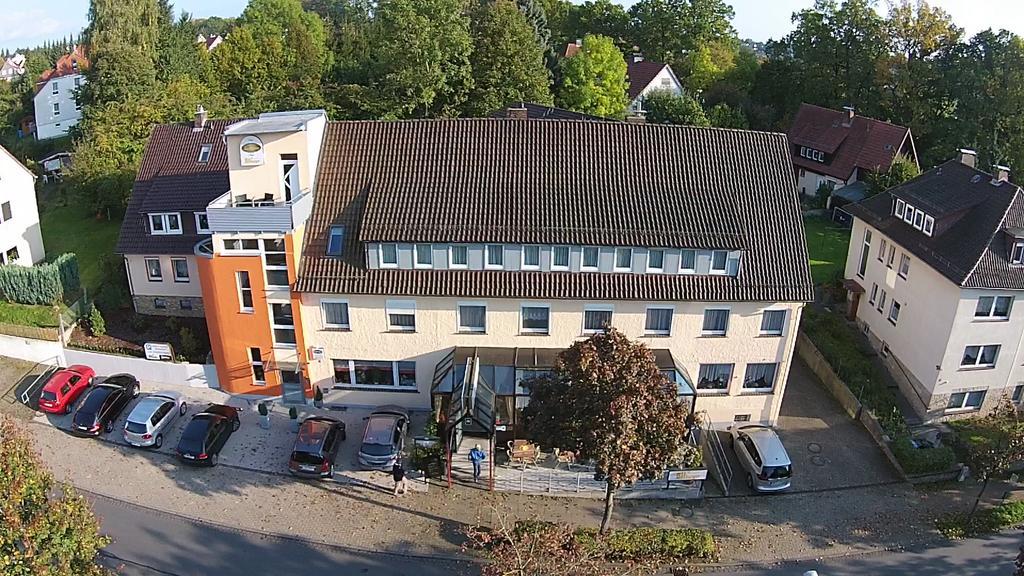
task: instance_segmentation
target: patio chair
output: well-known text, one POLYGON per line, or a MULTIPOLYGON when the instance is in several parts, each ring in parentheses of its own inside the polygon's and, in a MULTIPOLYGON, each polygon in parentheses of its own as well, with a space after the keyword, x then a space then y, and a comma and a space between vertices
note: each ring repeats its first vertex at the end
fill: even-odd
POLYGON ((508 441, 508 451, 510 464, 514 465, 518 464, 525 468, 528 464, 536 465, 539 457, 539 448, 534 444, 526 440, 512 440, 508 441))
POLYGON ((559 463, 567 463, 567 469, 570 470, 576 459, 575 453, 572 451, 563 451, 558 448, 554 448, 553 453, 556 461, 554 467, 557 470, 559 463))

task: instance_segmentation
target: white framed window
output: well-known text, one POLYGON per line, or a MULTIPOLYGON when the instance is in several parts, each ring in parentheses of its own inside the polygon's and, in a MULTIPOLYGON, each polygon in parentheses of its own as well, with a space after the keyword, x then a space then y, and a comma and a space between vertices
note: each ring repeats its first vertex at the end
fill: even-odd
POLYGON ((347 330, 351 328, 349 314, 349 304, 347 300, 326 299, 321 301, 321 305, 323 324, 325 328, 347 330))
POLYGON ((457 330, 461 333, 486 333, 486 303, 482 302, 461 302, 457 304, 457 330))
POLYGON ((785 326, 786 310, 765 310, 762 315, 762 321, 759 334, 767 336, 782 336, 785 326))
POLYGON ((602 332, 612 324, 613 310, 613 306, 600 304, 589 304, 584 306, 583 323, 583 334, 590 334, 602 332))
POLYGON ((416 363, 412 361, 344 360, 333 359, 334 375, 334 388, 352 387, 373 388, 416 388, 416 363))
POLYGON ((0 222, 5 222, 10 221, 13 217, 11 202, 7 201, 0 204, 0 222))
POLYGON ((600 251, 599 247, 593 246, 585 246, 582 251, 581 270, 588 271, 597 271, 599 268, 599 263, 600 251))
POLYGON ((1021 264, 1024 259, 1024 242, 1015 242, 1012 249, 1011 256, 1011 264, 1021 264))
POLYGON ((879 298, 877 306, 877 310, 881 313, 885 308, 887 300, 887 294, 885 289, 881 289, 879 298))
POLYGON ((379 266, 382 268, 394 268, 398 266, 398 248, 396 243, 385 243, 380 245, 379 260, 379 266))
POLYGON ((153 213, 149 215, 151 235, 178 235, 182 234, 181 222, 179 213, 153 213))
POLYGON ((548 334, 550 326, 550 305, 542 303, 525 303, 521 305, 521 332, 525 334, 548 334))
POLYGON ((162 267, 159 258, 154 257, 150 258, 145 258, 144 260, 146 268, 147 278, 149 281, 160 282, 162 281, 162 267))
POLYGON ((881 239, 877 256, 878 261, 880 262, 884 261, 885 255, 888 245, 887 240, 881 239))
POLYGON ((297 155, 293 154, 282 154, 280 160, 279 169, 281 174, 280 183, 281 194, 285 201, 290 201, 294 198, 298 197, 300 193, 299 170, 297 155))
POLYGON ((433 248, 431 244, 415 244, 414 248, 415 256, 414 264, 416 268, 431 268, 433 265, 433 248))
POLYGON ((946 408, 947 411, 956 411, 960 410, 964 411, 980 409, 986 396, 987 390, 980 390, 982 391, 958 392, 951 395, 946 408))
POLYGON ((59 82, 55 80, 55 81, 52 82, 52 92, 50 92, 54 95, 58 95, 59 93, 59 82))
POLYGON ((256 347, 250 347, 249 350, 250 361, 253 375, 253 379, 254 385, 261 386, 266 386, 265 369, 260 348, 256 347))
POLYGON ((290 285, 288 276, 287 257, 286 253, 285 242, 283 238, 261 239, 262 249, 262 258, 264 263, 266 284, 268 289, 275 288, 288 288, 290 285))
POLYGON ((326 252, 327 256, 341 256, 343 251, 344 244, 345 226, 332 226, 329 228, 328 241, 326 252))
POLYGON ((248 271, 236 271, 236 281, 239 299, 239 308, 241 312, 250 313, 254 312, 253 301, 253 297, 252 288, 248 271))
POLYGON ((647 271, 657 273, 663 272, 664 268, 664 257, 665 251, 662 249, 651 249, 648 253, 648 258, 647 271))
POLYGON ((554 246, 552 249, 552 253, 551 270, 568 270, 570 262, 570 250, 569 246, 554 246))
POLYGON ((282 347, 294 347, 296 344, 296 337, 292 305, 290 302, 269 302, 269 306, 271 323, 274 345, 282 347))
POLYGON ((52 104, 52 110, 53 116, 59 116, 61 112, 60 109, 60 103, 56 102, 52 104))
POLYGON ((727 393, 729 384, 732 378, 734 364, 700 364, 696 389, 710 393, 727 393))
POLYGON ((646 308, 645 329, 645 335, 667 336, 671 334, 671 330, 674 313, 674 308, 670 306, 649 306, 646 308))
POLYGON ((889 322, 893 324, 894 326, 897 325, 901 308, 901 304, 894 299, 891 303, 889 312, 888 317, 889 322))
POLYGON ((207 234, 211 233, 209 226, 208 216, 206 212, 197 212, 194 213, 196 228, 197 233, 202 234, 207 234))
POLYGON ((170 261, 174 276, 174 281, 180 283, 186 283, 190 281, 190 279, 187 259, 183 258, 171 258, 170 261))
POLYGON ((979 319, 1008 320, 1014 297, 1012 296, 983 296, 979 297, 974 316, 979 319))
POLYGON ((1011 401, 1015 404, 1021 404, 1024 399, 1024 385, 1018 385, 1014 387, 1012 394, 1011 401))
POLYGON ((386 300, 386 310, 388 330, 396 332, 414 332, 416 328, 415 316, 416 308, 416 304, 414 300, 386 300))
POLYGON ((771 392, 773 388, 777 370, 777 363, 752 363, 747 365, 743 385, 744 391, 761 392, 771 392))
POLYGON ((859 277, 863 278, 866 271, 871 246, 872 234, 870 230, 865 229, 864 233, 863 242, 860 259, 858 267, 857 274, 859 277))
POLYGON ((903 219, 906 223, 911 224, 913 223, 914 212, 915 210, 913 206, 909 204, 907 204, 904 212, 903 219))
POLYGON ((468 268, 468 247, 464 245, 451 245, 449 248, 449 268, 468 268))
POLYGON ((869 304, 874 304, 877 298, 878 292, 878 287, 877 283, 873 283, 869 299, 869 304))
POLYGON ((961 368, 994 368, 997 360, 1000 345, 975 345, 966 347, 960 364, 961 368))
POLYGON ((895 205, 895 209, 894 213, 897 218, 903 218, 906 205, 905 201, 901 199, 896 199, 895 205))
POLYGON ((485 268, 490 269, 502 269, 504 266, 504 246, 500 244, 489 244, 485 246, 485 268))
POLYGON ((232 238, 224 240, 224 251, 230 253, 250 253, 259 251, 259 243, 258 239, 252 238, 232 238))
POLYGON ((197 161, 201 164, 204 164, 209 162, 212 146, 209 144, 203 144, 200 149, 197 161))
POLYGON ((895 245, 890 245, 889 250, 888 258, 886 264, 888 268, 892 269, 894 265, 895 259, 896 249, 895 245))
POLYGON ((728 251, 722 250, 713 250, 711 256, 712 256, 711 261, 710 274, 717 275, 727 274, 728 251))
POLYGON ((707 336, 725 336, 728 329, 730 310, 727 308, 705 308, 702 327, 702 335, 707 336))
POLYGON ((917 229, 921 230, 923 226, 924 214, 920 209, 916 209, 914 215, 913 226, 917 229))
POLYGON ((680 272, 686 274, 694 274, 696 271, 696 250, 690 249, 683 249, 680 253, 680 272))
POLYGON ((910 263, 910 257, 905 253, 901 254, 900 264, 898 270, 898 274, 901 278, 906 279, 909 273, 910 263))
POLYGON ((615 253, 615 262, 614 267, 615 271, 628 271, 632 269, 632 248, 616 248, 615 253))
POLYGON ((932 236, 934 228, 934 217, 926 215, 924 219, 922 230, 927 236, 932 236))
POLYGON ((536 270, 540 268, 540 246, 536 245, 524 245, 522 248, 522 264, 521 268, 525 270, 536 270))

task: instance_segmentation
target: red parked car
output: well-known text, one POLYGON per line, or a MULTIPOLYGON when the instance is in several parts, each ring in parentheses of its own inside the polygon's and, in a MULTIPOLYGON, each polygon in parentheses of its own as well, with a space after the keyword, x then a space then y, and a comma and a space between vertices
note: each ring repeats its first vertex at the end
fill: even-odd
POLYGON ((67 368, 58 370, 43 387, 39 402, 39 407, 42 411, 55 414, 62 413, 67 414, 71 413, 75 402, 87 387, 93 383, 95 373, 92 368, 82 365, 72 365, 67 368))

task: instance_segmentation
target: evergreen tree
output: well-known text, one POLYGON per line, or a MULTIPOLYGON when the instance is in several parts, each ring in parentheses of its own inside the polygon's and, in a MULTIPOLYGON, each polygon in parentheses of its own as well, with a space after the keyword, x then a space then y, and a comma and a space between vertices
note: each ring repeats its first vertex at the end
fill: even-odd
POLYGON ((512 0, 487 0, 476 8, 473 14, 471 29, 474 45, 471 61, 474 85, 466 105, 467 114, 481 117, 514 102, 533 102, 551 105, 550 78, 544 63, 544 54, 541 47, 535 40, 535 33, 531 25, 512 0))
POLYGON ((625 60, 611 38, 600 36, 587 35, 583 39, 580 53, 563 61, 562 66, 561 84, 558 88, 558 102, 560 106, 583 113, 614 118, 623 118, 628 103, 625 60))
POLYGON ((160 11, 156 0, 91 0, 87 30, 92 66, 89 72, 89 81, 83 90, 83 99, 87 105, 121 100, 129 96, 140 96, 149 92, 155 86, 160 30, 160 11))

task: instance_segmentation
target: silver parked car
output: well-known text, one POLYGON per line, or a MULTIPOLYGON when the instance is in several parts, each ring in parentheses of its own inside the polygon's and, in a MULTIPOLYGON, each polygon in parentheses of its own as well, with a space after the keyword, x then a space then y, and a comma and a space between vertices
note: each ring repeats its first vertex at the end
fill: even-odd
POLYGON ((160 448, 163 443, 165 433, 172 422, 179 416, 183 416, 188 411, 184 395, 173 391, 162 391, 147 396, 138 402, 128 417, 125 425, 124 436, 125 441, 134 446, 160 448))
POLYGON ((747 484, 751 489, 761 492, 775 492, 788 489, 791 485, 792 463, 780 439, 773 429, 760 425, 744 425, 729 428, 731 444, 741 465, 747 473, 747 484))
POLYGON ((407 411, 399 406, 388 405, 376 408, 367 419, 358 455, 359 465, 366 469, 390 471, 395 463, 401 458, 405 438, 408 428, 409 417, 407 411))

